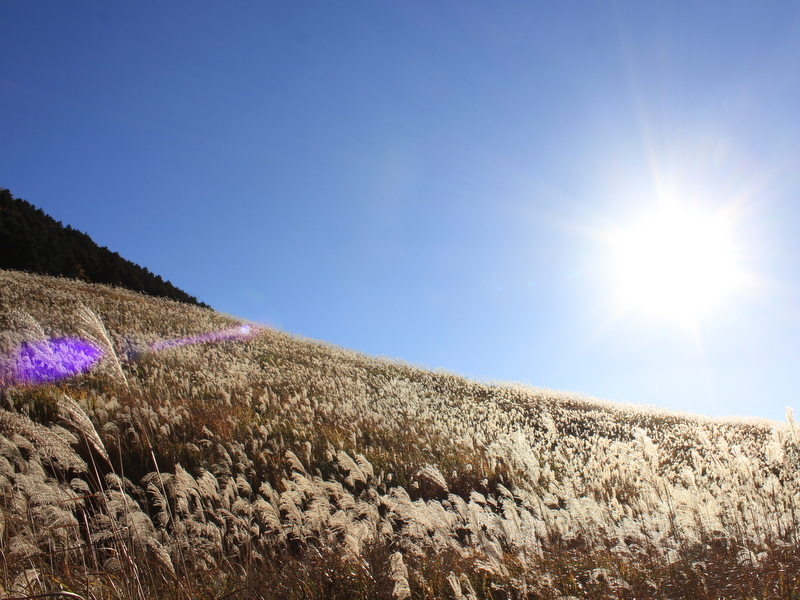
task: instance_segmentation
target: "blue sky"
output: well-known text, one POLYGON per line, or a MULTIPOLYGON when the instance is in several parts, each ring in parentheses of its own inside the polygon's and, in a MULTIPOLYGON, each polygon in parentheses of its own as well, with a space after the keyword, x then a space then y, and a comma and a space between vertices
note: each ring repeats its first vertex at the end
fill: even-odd
POLYGON ((220 310, 342 346, 478 378, 521 381, 537 386, 715 415, 750 415, 782 419, 785 406, 800 406, 800 8, 795 2, 234 2, 41 2, 0 2, 0 185, 220 310), (665 194, 712 212, 734 208, 739 259, 753 282, 697 318, 693 326, 617 307, 606 234, 652 209, 665 194))

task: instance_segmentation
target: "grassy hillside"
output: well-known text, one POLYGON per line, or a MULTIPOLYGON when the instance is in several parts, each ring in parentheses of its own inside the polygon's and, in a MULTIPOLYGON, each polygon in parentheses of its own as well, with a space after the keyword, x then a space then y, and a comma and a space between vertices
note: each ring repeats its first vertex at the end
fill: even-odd
POLYGON ((8 357, 26 340, 79 336, 105 349, 105 360, 88 374, 37 387, 7 379, 0 400, 0 597, 24 598, 61 589, 82 598, 344 598, 558 599, 563 598, 800 598, 798 537, 798 443, 793 423, 715 420, 619 405, 515 385, 487 385, 444 373, 432 372, 267 330, 250 340, 201 343, 152 352, 147 344, 229 328, 235 320, 206 309, 78 282, 0 270, 0 353, 8 357))

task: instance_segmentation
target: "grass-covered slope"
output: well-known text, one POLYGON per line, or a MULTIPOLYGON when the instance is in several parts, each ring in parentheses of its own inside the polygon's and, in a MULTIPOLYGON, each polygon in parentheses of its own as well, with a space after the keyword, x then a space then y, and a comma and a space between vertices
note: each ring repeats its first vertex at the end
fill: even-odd
POLYGON ((623 406, 512 385, 487 385, 444 373, 436 373, 267 330, 250 340, 188 345, 154 352, 143 351, 153 341, 196 335, 230 327, 235 321, 213 311, 78 282, 0 271, 0 352, 8 356, 25 340, 79 335, 105 348, 106 359, 88 374, 48 385, 6 385, 0 401, 0 597, 25 597, 64 589, 84 598, 489 598, 493 599, 620 598, 797 598, 800 563, 797 547, 798 445, 793 423, 719 421, 623 406))

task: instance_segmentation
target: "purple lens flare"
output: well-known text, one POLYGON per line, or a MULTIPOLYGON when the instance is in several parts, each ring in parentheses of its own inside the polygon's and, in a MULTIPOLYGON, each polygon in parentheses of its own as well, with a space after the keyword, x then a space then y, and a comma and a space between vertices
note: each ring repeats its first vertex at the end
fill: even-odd
MULTIPOLYGON (((65 337, 36 341, 26 341, 21 343, 11 355, 0 357, 0 386, 26 384, 41 384, 54 382, 88 372, 104 357, 104 352, 98 345, 85 339, 77 337, 65 337)), ((201 343, 246 340, 256 336, 264 329, 258 326, 243 324, 238 326, 209 333, 168 340, 162 340, 149 344, 148 349, 155 352, 171 348, 201 343)), ((137 355, 131 354, 126 360, 134 359, 137 355)))
POLYGON ((195 344, 209 342, 217 342, 249 339, 259 334, 261 328, 254 326, 244 324, 242 325, 210 333, 169 340, 158 341, 150 344, 149 348, 154 351, 158 351, 170 348, 195 344))
POLYGON ((27 383, 38 384, 52 382, 77 375, 89 371, 103 356, 102 350, 96 345, 86 340, 79 338, 57 338, 41 341, 27 341, 22 343, 15 353, 13 364, 13 379, 20 383, 27 383))

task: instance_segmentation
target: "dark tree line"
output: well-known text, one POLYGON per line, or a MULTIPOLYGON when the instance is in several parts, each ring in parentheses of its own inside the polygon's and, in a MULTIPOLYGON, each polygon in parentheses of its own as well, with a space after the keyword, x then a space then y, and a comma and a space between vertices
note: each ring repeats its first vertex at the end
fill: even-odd
POLYGON ((105 247, 100 247, 86 234, 62 224, 24 200, 14 198, 9 190, 0 188, 0 268, 79 279, 89 282, 115 285, 153 296, 163 297, 204 307, 208 306, 147 269, 127 260, 105 247))

